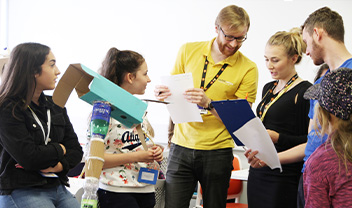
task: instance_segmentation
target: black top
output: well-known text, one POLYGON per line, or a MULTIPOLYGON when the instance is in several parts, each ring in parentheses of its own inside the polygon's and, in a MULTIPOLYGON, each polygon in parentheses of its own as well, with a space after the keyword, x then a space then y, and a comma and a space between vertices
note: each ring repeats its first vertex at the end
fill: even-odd
POLYGON ((68 116, 65 108, 62 108, 53 103, 51 97, 41 94, 39 101, 39 106, 31 102, 30 107, 38 117, 42 124, 46 135, 48 131, 47 124, 47 109, 50 109, 51 117, 51 129, 49 137, 51 141, 45 146, 42 130, 34 118, 31 112, 28 108, 22 111, 18 106, 13 110, 15 100, 7 100, 0 108, 0 195, 10 194, 14 189, 28 187, 52 187, 61 184, 68 185, 68 179, 66 175, 70 169, 76 166, 82 159, 83 152, 68 116), (44 169, 55 166, 59 161, 63 166, 63 171, 58 173, 59 178, 51 178, 43 177, 39 172, 44 169), (63 156, 63 150, 59 144, 64 144, 67 153, 63 156))
MULTIPOLYGON (((302 97, 304 93, 311 85, 308 81, 303 81, 284 93, 279 99, 274 102, 268 110, 264 118, 263 123, 266 128, 275 131, 279 133, 279 137, 278 142, 274 145, 277 151, 280 152, 291 148, 307 141, 307 137, 309 121, 308 113, 310 102, 302 97)), ((249 172, 247 188, 248 206, 252 208, 296 208, 298 184, 303 162, 301 162, 282 165, 283 173, 277 168, 272 170, 268 167, 258 168, 250 168, 249 172)), ((257 110, 257 114, 262 103, 268 103, 271 98, 278 95, 269 93, 259 104, 257 110)), ((274 82, 270 82, 265 85, 263 89, 263 97, 268 90, 272 88, 274 82)))
MULTIPOLYGON (((275 102, 271 106, 268 110, 264 118, 263 123, 266 128, 275 131, 279 133, 279 137, 278 142, 274 144, 277 151, 279 152, 284 151, 307 141, 307 137, 309 121, 308 113, 310 104, 309 101, 303 98, 304 91, 312 85, 307 81, 303 81, 285 93, 275 102)), ((267 104, 272 97, 275 97, 279 94, 271 94, 267 93, 269 94, 258 104, 257 110, 257 114, 262 103, 267 104)), ((262 96, 264 96, 269 89, 271 89, 275 81, 268 83, 264 86, 262 96)))

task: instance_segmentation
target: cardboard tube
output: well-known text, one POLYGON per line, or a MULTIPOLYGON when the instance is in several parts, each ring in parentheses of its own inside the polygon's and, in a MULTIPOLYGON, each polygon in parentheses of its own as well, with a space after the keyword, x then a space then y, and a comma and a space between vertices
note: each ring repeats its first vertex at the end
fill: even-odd
POLYGON ((104 151, 105 153, 104 141, 101 139, 92 139, 91 141, 89 155, 87 159, 86 160, 85 168, 86 173, 86 177, 94 177, 99 179, 101 174, 104 162, 104 151))
POLYGON ((101 158, 89 158, 86 162, 86 177, 93 177, 99 179, 101 174, 104 162, 105 161, 101 158))
POLYGON ((102 139, 92 139, 91 141, 89 153, 89 156, 94 156, 104 158, 105 147, 104 142, 102 139))

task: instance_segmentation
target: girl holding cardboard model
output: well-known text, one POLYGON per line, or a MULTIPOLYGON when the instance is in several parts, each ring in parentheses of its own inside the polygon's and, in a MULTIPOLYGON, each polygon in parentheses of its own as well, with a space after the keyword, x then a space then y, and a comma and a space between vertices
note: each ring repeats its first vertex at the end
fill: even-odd
POLYGON ((56 59, 49 47, 36 43, 23 43, 15 47, 10 55, 10 59, 4 70, 0 87, 0 207, 12 208, 17 207, 27 207, 31 208, 44 207, 65 207, 76 208, 80 207, 79 203, 65 187, 69 183, 66 175, 70 169, 77 165, 82 159, 83 152, 65 109, 58 106, 53 102, 50 96, 46 96, 42 91, 54 89, 57 77, 60 73, 56 65, 56 59))
MULTIPOLYGON (((140 139, 137 132, 136 128, 129 129, 116 120, 111 118, 108 132, 104 140, 105 147, 104 164, 100 179, 98 194, 99 203, 101 208, 127 207, 134 208, 138 208, 142 207, 149 208, 154 208, 155 202, 154 185, 139 181, 139 176, 144 168, 154 169, 155 161, 162 161, 163 157, 163 151, 161 147, 153 145, 150 139, 146 141, 149 147, 147 151, 143 149, 140 139)), ((151 81, 147 73, 148 72, 147 65, 144 58, 136 52, 127 50, 121 51, 115 48, 111 48, 108 52, 100 70, 100 74, 116 84, 131 94, 144 94, 147 84, 151 81)), ((146 119, 142 125, 147 132, 153 136, 152 130, 146 119)))

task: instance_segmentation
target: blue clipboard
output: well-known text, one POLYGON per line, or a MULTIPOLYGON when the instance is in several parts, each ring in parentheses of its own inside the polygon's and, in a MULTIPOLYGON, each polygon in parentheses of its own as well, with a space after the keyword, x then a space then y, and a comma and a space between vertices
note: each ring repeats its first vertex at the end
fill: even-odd
POLYGON ((228 131, 232 137, 237 146, 246 146, 232 133, 234 132, 240 128, 249 121, 256 117, 251 108, 247 100, 243 99, 240 99, 236 100, 228 100, 216 101, 212 101, 212 105, 213 105, 228 131))

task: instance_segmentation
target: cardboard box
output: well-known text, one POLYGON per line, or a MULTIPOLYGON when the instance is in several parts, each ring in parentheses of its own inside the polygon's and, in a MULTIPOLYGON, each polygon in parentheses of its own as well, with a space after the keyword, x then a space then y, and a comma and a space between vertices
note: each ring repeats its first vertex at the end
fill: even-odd
POLYGON ((53 94, 53 99, 56 104, 62 107, 64 107, 73 89, 75 89, 79 98, 87 102, 92 105, 94 101, 100 100, 111 102, 111 117, 117 120, 127 127, 130 128, 135 126, 143 122, 143 116, 147 108, 147 104, 99 74, 92 70, 81 64, 70 64, 60 80, 53 94))
POLYGON ((9 57, 0 57, 0 79, 3 71, 4 66, 8 61, 9 57))

